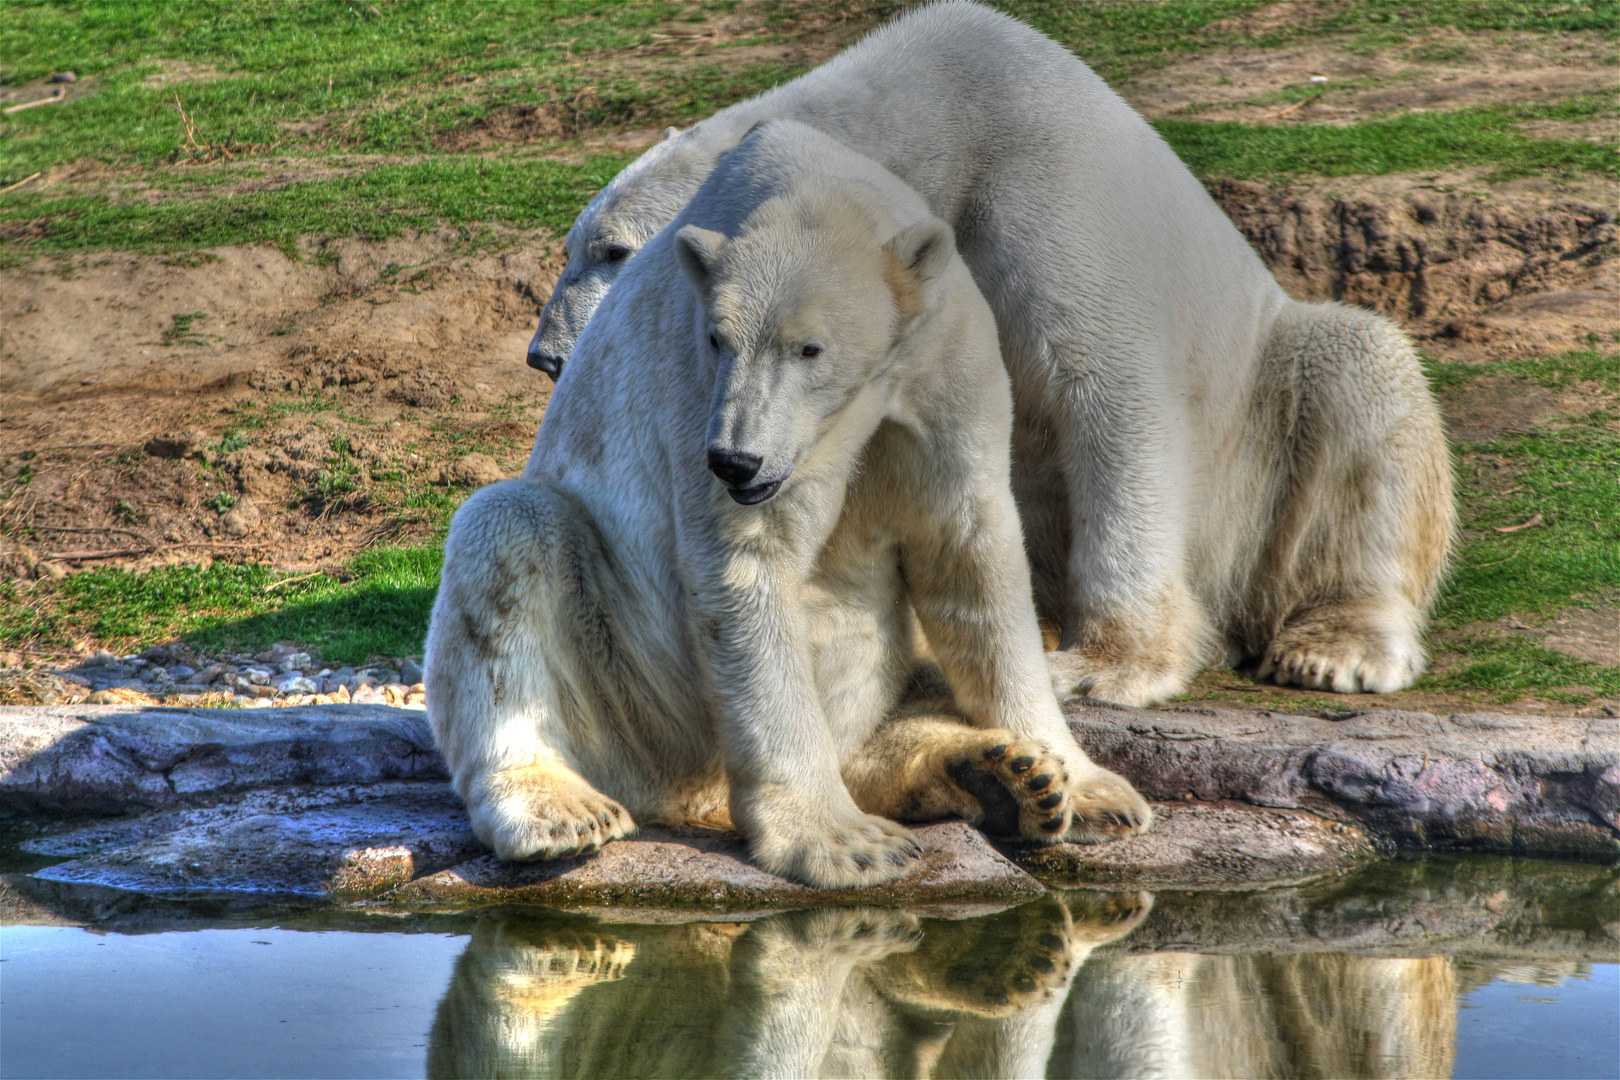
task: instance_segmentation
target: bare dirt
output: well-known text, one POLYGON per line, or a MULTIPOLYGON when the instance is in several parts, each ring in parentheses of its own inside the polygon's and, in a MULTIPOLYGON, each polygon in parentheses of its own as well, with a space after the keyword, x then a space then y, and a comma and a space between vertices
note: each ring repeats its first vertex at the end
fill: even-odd
MULTIPOLYGON (((1360 50, 1345 36, 1314 39, 1278 49, 1214 48, 1131 80, 1123 89, 1134 105, 1150 117, 1276 124, 1347 124, 1392 113, 1455 109, 1498 103, 1544 104, 1586 94, 1612 94, 1619 55, 1615 43, 1596 32, 1552 34, 1468 32, 1449 27, 1432 29, 1388 48, 1360 50)), ((1613 142, 1617 132, 1613 117, 1562 126, 1555 137, 1613 142)), ((1308 14, 1310 5, 1300 5, 1296 14, 1308 14)))
MULTIPOLYGON (((5 272, 0 301, 0 573, 51 578, 83 567, 254 559, 295 571, 335 565, 374 542, 404 540, 436 527, 432 496, 520 470, 552 385, 522 359, 539 310, 563 262, 554 237, 497 230, 494 249, 447 229, 375 244, 350 238, 310 244, 300 260, 271 247, 228 247, 193 256, 97 255, 35 258, 5 272), (36 536, 26 547, 13 537, 26 525, 36 536)), ((1618 185, 1608 178, 1490 182, 1479 171, 1261 183, 1217 180, 1210 189, 1293 296, 1365 304, 1398 319, 1426 350, 1448 359, 1474 362, 1620 343, 1620 242, 1615 221, 1618 185)), ((1123 92, 1147 114, 1273 123, 1336 122, 1401 108, 1448 108, 1487 101, 1547 100, 1613 88, 1614 46, 1593 35, 1465 35, 1445 30, 1395 49, 1360 55, 1331 40, 1268 52, 1216 49, 1125 83, 1123 92), (1266 98, 1298 83, 1324 88, 1304 106, 1266 98)), ((1515 379, 1480 378, 1444 402, 1455 437, 1472 443, 1595 408, 1597 388, 1554 392, 1515 379)), ((552 146, 565 125, 554 115, 513 113, 451 135, 456 149, 497 151, 522 142, 545 154, 638 149, 661 137, 656 127, 574 133, 574 143, 552 146)), ((730 45, 726 61, 821 62, 862 32, 878 5, 851 18, 807 8, 786 43, 730 45)), ((741 12, 679 26, 639 54, 614 60, 652 67, 715 59, 718 43, 755 32, 741 12)), ((363 169, 365 161, 260 158, 241 184, 278 187, 316 170, 363 169)), ((1537 628, 1547 645, 1597 660, 1613 606, 1594 623, 1537 628)), ((1403 694, 1378 703, 1441 712, 1480 705, 1475 699, 1403 694)), ((1252 699, 1254 687, 1221 689, 1230 672, 1201 679, 1200 697, 1252 699)), ((206 79, 213 73, 170 63, 155 79, 206 79)), ((1270 690, 1262 703, 1294 700, 1303 709, 1321 697, 1270 690)))

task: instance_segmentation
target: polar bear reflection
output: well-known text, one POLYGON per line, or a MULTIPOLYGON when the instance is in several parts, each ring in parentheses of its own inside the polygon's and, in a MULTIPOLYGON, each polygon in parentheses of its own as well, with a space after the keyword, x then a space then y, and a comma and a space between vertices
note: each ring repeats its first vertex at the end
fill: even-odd
POLYGON ((953 923, 873 910, 796 912, 749 923, 698 923, 681 926, 610 926, 531 915, 492 916, 481 920, 438 1010, 428 1063, 431 1076, 576 1077, 950 1077, 1428 1077, 1449 1075, 1454 1054, 1457 986, 1450 960, 1368 958, 1334 954, 1257 957, 1171 953, 1086 959, 1096 946, 1128 935, 1148 912, 1150 897, 1135 893, 1109 898, 1044 900, 989 918, 953 923))
POLYGON ((1455 1046, 1457 985, 1450 959, 1440 956, 1417 959, 1374 958, 1328 953, 1275 956, 1237 956, 1163 953, 1143 956, 1106 958, 1093 963, 1076 982, 1064 1021, 1072 1026, 1072 1052, 1057 1054, 1049 1074, 1105 1078, 1270 1077, 1442 1077, 1451 1075, 1455 1046))
POLYGON ((1042 1076, 1071 979, 1094 946, 1129 934, 1151 906, 1147 894, 1129 893, 1073 906, 1048 898, 996 916, 964 921, 925 920, 900 912, 858 909, 785 913, 747 924, 696 923, 679 926, 605 926, 512 915, 481 919, 438 1012, 429 1049, 429 1074, 436 1077, 496 1076, 589 1077, 1042 1076))

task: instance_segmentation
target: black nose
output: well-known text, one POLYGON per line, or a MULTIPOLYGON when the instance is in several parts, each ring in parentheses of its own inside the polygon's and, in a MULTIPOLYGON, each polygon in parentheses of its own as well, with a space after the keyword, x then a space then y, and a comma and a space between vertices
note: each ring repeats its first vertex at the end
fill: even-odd
POLYGON ((762 458, 756 455, 732 450, 711 448, 708 452, 708 468, 729 487, 736 488, 744 487, 756 476, 762 464, 762 458))
POLYGON ((543 372, 555 379, 559 376, 563 363, 563 358, 549 354, 538 349, 531 349, 527 354, 527 362, 528 366, 543 372))

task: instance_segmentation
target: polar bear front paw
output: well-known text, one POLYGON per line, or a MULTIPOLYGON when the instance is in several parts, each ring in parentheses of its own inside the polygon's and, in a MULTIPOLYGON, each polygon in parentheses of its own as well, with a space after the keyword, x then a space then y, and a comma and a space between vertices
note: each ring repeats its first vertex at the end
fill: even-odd
POLYGON ((565 857, 588 853, 635 830, 635 823, 623 806, 601 793, 576 774, 561 765, 541 764, 496 772, 474 783, 467 799, 474 833, 503 860, 522 861, 565 857))
POLYGON ((1119 839, 1147 831, 1152 824, 1152 812, 1147 802, 1125 778, 1108 770, 1092 765, 1071 781, 1071 798, 1075 811, 1073 825, 1060 839, 1077 843, 1096 843, 1119 839))
POLYGON ((909 830, 883 817, 858 813, 850 818, 822 826, 801 821, 798 827, 753 841, 753 860, 764 869, 815 888, 850 888, 876 885, 902 877, 915 867, 923 851, 909 830))

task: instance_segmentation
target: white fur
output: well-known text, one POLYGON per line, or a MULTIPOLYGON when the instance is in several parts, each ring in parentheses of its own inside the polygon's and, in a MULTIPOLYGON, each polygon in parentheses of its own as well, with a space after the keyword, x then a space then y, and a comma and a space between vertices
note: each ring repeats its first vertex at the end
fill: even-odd
POLYGON ((905 829, 866 810, 926 817, 981 812, 963 793, 992 772, 1014 804, 1007 829, 1037 838, 1096 837, 1146 827, 1148 807, 1122 779, 1090 763, 1069 732, 1049 684, 1009 478, 1011 398, 990 315, 944 225, 893 175, 810 128, 787 122, 765 125, 730 155, 675 221, 634 259, 588 326, 554 394, 524 477, 479 490, 454 517, 427 645, 427 703, 437 738, 480 837, 505 858, 549 857, 590 849, 645 820, 736 822, 761 866, 818 886, 864 885, 903 874, 916 847, 905 829), (893 714, 922 661, 917 626, 949 684, 957 720, 893 714), (704 465, 719 452, 753 454, 759 473, 729 490, 704 465), (740 506, 779 480, 774 498, 740 506))
POLYGON ((1080 61, 1037 31, 981 5, 952 0, 913 11, 806 76, 721 112, 649 150, 592 200, 568 235, 570 260, 546 309, 530 355, 558 368, 622 262, 603 262, 603 251, 635 252, 675 216, 717 162, 762 117, 799 119, 873 158, 910 184, 955 231, 958 247, 995 313, 1016 403, 1014 486, 1029 542, 1038 607, 1071 652, 1052 659, 1061 686, 1136 705, 1178 693, 1205 663, 1253 656, 1279 681, 1341 691, 1391 691, 1409 684, 1424 665, 1420 630, 1448 549, 1452 523, 1449 463, 1437 412, 1407 341, 1386 319, 1339 305, 1292 302, 1209 195, 1145 121, 1080 61))

